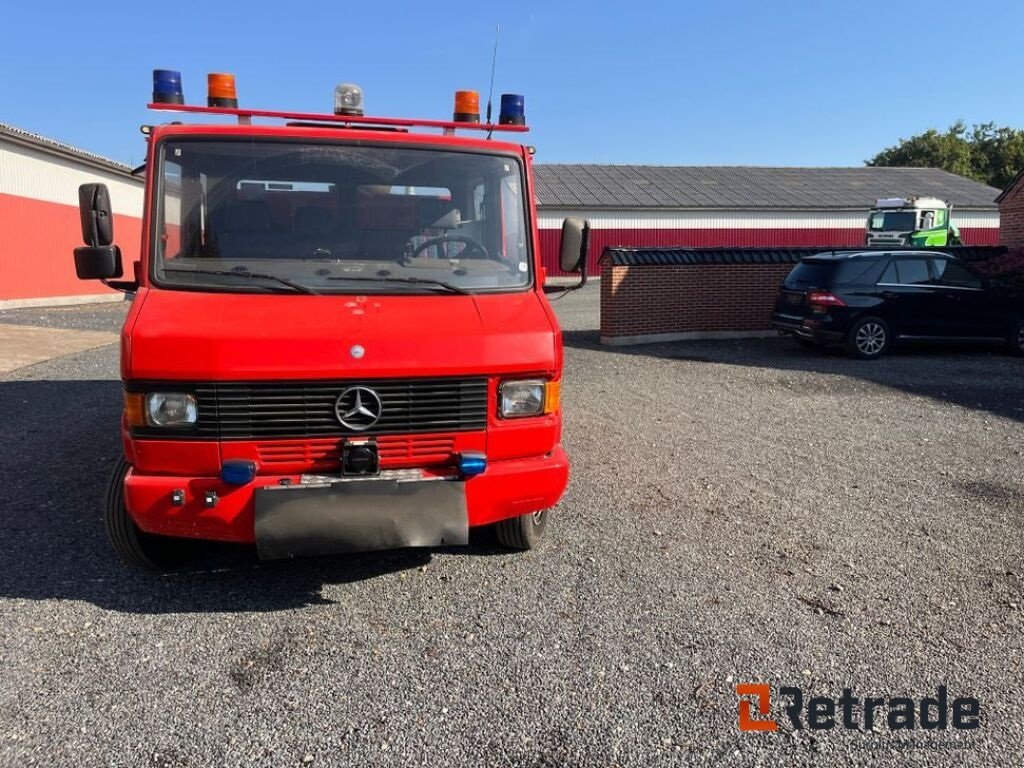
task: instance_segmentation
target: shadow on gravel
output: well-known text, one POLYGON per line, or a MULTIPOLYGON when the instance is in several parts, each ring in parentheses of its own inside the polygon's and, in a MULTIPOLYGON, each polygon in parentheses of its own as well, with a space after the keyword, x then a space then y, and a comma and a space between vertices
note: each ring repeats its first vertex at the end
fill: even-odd
POLYGON ((0 413, 4 414, 4 441, 0 442, 0 538, 4 550, 0 560, 0 596, 16 600, 57 599, 82 600, 106 609, 131 613, 268 612, 330 602, 321 595, 324 585, 348 584, 426 565, 437 551, 475 555, 501 554, 490 531, 473 532, 469 549, 404 550, 260 564, 252 547, 204 544, 193 567, 161 576, 135 571, 122 565, 105 538, 100 508, 106 480, 121 450, 118 431, 121 406, 120 381, 0 381, 0 413))
POLYGON ((910 345, 898 347, 893 353, 875 361, 865 361, 848 358, 838 347, 819 350, 802 348, 790 339, 778 338, 679 342, 618 347, 601 345, 597 331, 565 331, 563 337, 566 346, 620 355, 765 368, 783 371, 828 374, 856 378, 882 386, 1019 421, 1024 421, 1024 361, 993 347, 953 345, 910 345))

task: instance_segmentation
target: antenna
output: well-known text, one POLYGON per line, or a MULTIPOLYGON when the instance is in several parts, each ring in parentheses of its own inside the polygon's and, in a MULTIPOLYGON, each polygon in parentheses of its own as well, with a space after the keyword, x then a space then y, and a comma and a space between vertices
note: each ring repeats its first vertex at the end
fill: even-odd
MULTIPOLYGON (((492 102, 494 81, 500 28, 500 24, 496 24, 494 46, 492 60, 492 65, 486 112, 486 122, 489 126, 492 121, 492 102)), ((491 139, 491 131, 489 131, 487 139, 491 139)))

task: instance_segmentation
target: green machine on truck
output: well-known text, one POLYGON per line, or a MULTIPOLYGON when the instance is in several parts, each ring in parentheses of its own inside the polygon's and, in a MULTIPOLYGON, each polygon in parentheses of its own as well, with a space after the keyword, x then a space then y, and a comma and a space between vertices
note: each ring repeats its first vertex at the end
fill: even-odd
POLYGON ((893 197, 878 199, 869 213, 866 230, 866 245, 871 246, 948 246, 961 244, 959 230, 951 224, 951 207, 941 199, 929 197, 914 197, 908 198, 893 197))

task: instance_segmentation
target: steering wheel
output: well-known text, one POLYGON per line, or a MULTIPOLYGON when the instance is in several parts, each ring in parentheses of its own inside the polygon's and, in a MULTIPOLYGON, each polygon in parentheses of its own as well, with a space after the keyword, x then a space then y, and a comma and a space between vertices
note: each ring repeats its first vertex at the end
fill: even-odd
POLYGON ((466 247, 458 256, 458 258, 466 258, 489 259, 490 257, 484 245, 472 238, 464 235, 444 235, 428 239, 414 248, 410 258, 415 258, 428 248, 453 242, 464 243, 466 247))

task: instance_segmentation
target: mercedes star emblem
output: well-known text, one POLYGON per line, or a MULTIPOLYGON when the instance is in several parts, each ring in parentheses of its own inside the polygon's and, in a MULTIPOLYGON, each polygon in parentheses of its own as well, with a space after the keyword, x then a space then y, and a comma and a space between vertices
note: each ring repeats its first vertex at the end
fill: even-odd
POLYGON ((360 359, 365 355, 365 350, 363 346, 357 344, 350 347, 350 353, 353 359, 360 359))
POLYGON ((364 431, 375 425, 382 415, 383 408, 381 399, 375 391, 367 387, 361 386, 355 386, 347 389, 339 396, 335 404, 335 412, 340 424, 354 431, 364 431))

